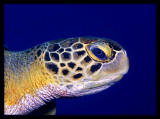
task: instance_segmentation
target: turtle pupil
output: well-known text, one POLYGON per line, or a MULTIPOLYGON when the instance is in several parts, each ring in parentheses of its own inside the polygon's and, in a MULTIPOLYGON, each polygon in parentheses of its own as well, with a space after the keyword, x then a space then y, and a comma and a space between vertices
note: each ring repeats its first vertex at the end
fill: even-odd
POLYGON ((101 50, 97 50, 99 51, 97 52, 99 55, 103 53, 102 52, 101 50))

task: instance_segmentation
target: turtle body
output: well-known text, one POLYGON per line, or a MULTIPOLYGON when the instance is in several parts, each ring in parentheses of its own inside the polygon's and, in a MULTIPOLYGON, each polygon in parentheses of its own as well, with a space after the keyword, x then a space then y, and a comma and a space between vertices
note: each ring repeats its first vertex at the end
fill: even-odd
MULTIPOLYGON (((34 111, 45 105, 45 104, 54 100, 57 98, 68 97, 74 97, 92 94, 106 89, 116 82, 120 80, 128 71, 129 67, 129 61, 125 50, 117 43, 111 40, 103 38, 91 37, 75 37, 77 38, 72 38, 56 40, 46 42, 24 51, 17 51, 17 52, 6 50, 4 52, 4 81, 5 85, 4 90, 4 115, 21 115, 30 114, 34 111)), ((53 114, 55 114, 55 108, 53 114)))

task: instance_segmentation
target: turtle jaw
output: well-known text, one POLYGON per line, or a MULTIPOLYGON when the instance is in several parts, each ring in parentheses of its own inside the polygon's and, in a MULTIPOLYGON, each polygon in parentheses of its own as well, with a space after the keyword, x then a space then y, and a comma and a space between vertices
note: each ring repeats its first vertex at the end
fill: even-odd
POLYGON ((123 74, 119 74, 115 75, 113 77, 113 75, 109 77, 103 77, 105 78, 97 81, 91 79, 90 78, 88 82, 84 82, 83 84, 79 85, 72 86, 74 87, 69 91, 75 94, 74 96, 80 96, 92 94, 97 93, 106 89, 113 85, 113 84, 119 80, 123 77, 123 74))

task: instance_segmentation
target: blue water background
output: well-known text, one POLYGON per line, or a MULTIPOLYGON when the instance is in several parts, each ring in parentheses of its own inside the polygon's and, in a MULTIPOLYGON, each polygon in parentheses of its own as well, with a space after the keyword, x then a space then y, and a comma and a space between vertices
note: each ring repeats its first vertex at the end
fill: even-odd
POLYGON ((4 7, 4 44, 11 50, 24 50, 47 41, 61 38, 65 38, 81 36, 91 36, 109 38, 114 40, 121 44, 127 52, 129 58, 130 66, 128 74, 123 77, 124 78, 108 89, 99 93, 78 98, 66 99, 58 99, 56 103, 57 105, 57 115, 127 115, 156 115, 156 43, 156 6, 153 4, 116 4, 110 5, 112 4, 65 4, 57 5, 59 4, 52 5, 42 4, 36 5, 18 4, 6 4, 4 7))

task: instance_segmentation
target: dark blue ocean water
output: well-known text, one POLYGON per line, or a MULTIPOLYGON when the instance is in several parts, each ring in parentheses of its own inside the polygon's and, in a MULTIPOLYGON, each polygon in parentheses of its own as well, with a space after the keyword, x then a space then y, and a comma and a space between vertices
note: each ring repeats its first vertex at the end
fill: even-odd
POLYGON ((59 5, 21 5, 11 4, 13 5, 6 4, 4 7, 4 42, 10 50, 24 50, 44 42, 61 38, 65 38, 81 36, 91 36, 108 38, 112 39, 116 41, 123 46, 126 51, 127 51, 130 63, 130 68, 128 74, 123 77, 123 79, 118 82, 114 85, 108 89, 99 93, 91 95, 78 98, 66 99, 57 99, 57 114, 60 115, 126 115, 156 115, 156 43, 156 6, 153 4, 138 4, 124 4, 117 5, 103 4, 85 4, 78 5, 73 4, 59 5))

